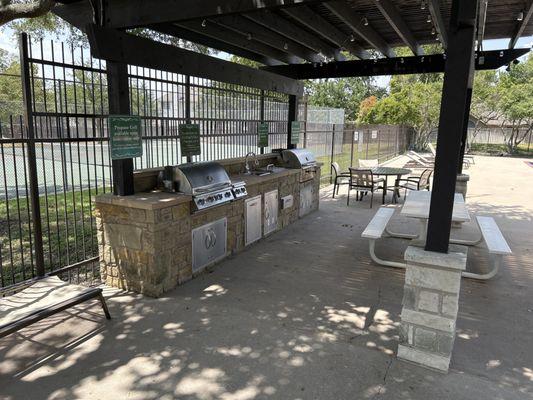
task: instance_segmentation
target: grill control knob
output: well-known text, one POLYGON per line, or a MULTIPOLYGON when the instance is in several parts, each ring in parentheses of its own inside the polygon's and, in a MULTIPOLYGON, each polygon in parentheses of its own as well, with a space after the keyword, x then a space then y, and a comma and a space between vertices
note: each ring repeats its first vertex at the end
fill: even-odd
POLYGON ((218 200, 222 199, 223 197, 223 195, 221 194, 219 194, 216 196, 218 200))
POLYGON ((207 198, 207 202, 212 202, 214 200, 212 196, 210 196, 207 198))
POLYGON ((198 202, 199 205, 203 205, 205 203, 204 199, 199 199, 198 202))
POLYGON ((230 197, 231 195, 231 193, 230 192, 226 192, 225 195, 225 197, 230 197))

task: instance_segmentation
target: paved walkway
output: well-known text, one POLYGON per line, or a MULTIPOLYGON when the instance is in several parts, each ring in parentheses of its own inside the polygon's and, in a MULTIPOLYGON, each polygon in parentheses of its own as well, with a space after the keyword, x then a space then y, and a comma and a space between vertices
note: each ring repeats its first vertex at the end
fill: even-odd
MULTIPOLYGON (((432 399, 533 399, 533 295, 532 219, 533 211, 533 169, 520 160, 476 157, 467 204, 476 212, 495 216, 515 253, 497 277, 487 284, 463 279, 457 337, 450 374, 444 375, 399 361, 395 357, 403 284, 403 271, 376 266, 369 260, 367 243, 359 236, 377 208, 369 210, 367 200, 346 207, 344 195, 332 201, 327 189, 319 211, 218 265, 213 272, 196 279, 158 299, 151 299, 106 288, 113 321, 105 322, 98 306, 84 305, 44 321, 0 341, 0 399, 212 399, 235 400, 262 399, 432 399)), ((408 242, 388 238, 377 250, 384 257, 400 259, 408 242)), ((484 251, 473 251, 469 262, 483 268, 486 259, 484 251)), ((403 228, 416 230, 416 225, 396 218, 393 223, 403 228)))

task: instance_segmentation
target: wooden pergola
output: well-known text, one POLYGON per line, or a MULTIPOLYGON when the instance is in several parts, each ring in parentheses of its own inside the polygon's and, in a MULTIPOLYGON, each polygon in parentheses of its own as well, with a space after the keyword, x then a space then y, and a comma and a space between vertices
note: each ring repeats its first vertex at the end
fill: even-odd
MULTIPOLYGON (((433 187, 426 250, 446 253, 448 249, 456 178, 462 164, 472 90, 473 70, 478 69, 495 69, 510 63, 531 49, 514 49, 519 37, 533 34, 533 0, 511 0, 231 0, 65 0, 53 10, 56 14, 87 33, 93 55, 108 61, 110 113, 129 114, 127 64, 131 64, 289 94, 289 126, 297 117, 297 102, 303 91, 302 79, 444 72, 444 79, 433 187), (127 30, 134 28, 145 28, 196 43, 258 62, 262 67, 252 68, 136 36, 127 30), (495 51, 483 51, 483 40, 509 38, 508 48, 495 51), (442 54, 424 54, 422 44, 442 44, 442 54), (395 47, 408 47, 413 55, 408 57, 397 57, 395 47)), ((113 160, 115 193, 122 195, 132 194, 133 164, 130 160, 113 160)))

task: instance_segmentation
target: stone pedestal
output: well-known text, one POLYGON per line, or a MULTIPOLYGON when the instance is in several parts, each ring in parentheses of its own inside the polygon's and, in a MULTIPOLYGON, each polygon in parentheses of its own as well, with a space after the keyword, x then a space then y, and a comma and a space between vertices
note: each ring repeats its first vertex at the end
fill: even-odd
POLYGON ((398 358, 444 372, 448 371, 455 337, 455 333, 461 277, 461 273, 466 267, 467 247, 452 245, 447 254, 426 251, 421 247, 409 246, 405 252, 406 268, 403 305, 401 316, 400 337, 400 343, 398 349, 398 358))

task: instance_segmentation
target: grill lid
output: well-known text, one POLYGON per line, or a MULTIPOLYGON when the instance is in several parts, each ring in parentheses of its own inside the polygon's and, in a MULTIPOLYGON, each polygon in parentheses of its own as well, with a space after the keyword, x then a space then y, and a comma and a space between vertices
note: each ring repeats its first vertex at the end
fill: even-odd
POLYGON ((287 149, 282 151, 282 157, 283 161, 287 164, 289 168, 301 168, 307 166, 316 165, 316 159, 314 154, 310 151, 306 149, 300 148, 302 149, 287 149))
POLYGON ((193 195, 221 189, 231 185, 231 181, 226 171, 219 163, 213 162, 204 162, 200 163, 193 163, 183 164, 176 167, 176 174, 175 178, 179 183, 179 190, 184 193, 193 195))

